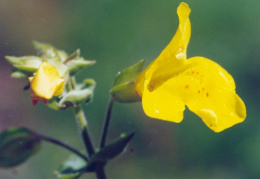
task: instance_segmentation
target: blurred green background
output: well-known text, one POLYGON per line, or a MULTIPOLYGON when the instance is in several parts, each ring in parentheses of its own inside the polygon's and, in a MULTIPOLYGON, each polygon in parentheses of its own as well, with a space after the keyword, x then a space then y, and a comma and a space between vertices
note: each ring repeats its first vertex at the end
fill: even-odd
MULTIPOLYGON (((80 47, 83 57, 96 60, 97 64, 93 67, 86 69, 78 75, 78 81, 90 76, 98 82, 93 103, 85 107, 91 133, 96 145, 99 141, 100 133, 109 97, 108 92, 112 85, 114 76, 118 71, 143 59, 147 60, 146 65, 156 58, 168 43, 176 31, 178 24, 176 10, 181 0, 72 0, 0 0, 0 110, 0 130, 13 126, 26 126, 47 135, 53 136, 80 149, 84 148, 79 137, 72 110, 60 111, 52 111, 41 103, 34 108, 31 104, 28 91, 23 91, 23 87, 27 84, 27 80, 15 79, 10 78, 12 66, 5 61, 4 56, 9 55, 21 56, 35 53, 31 43, 34 40, 49 43, 70 53, 80 47)), ((220 133, 215 133, 206 127, 200 118, 186 109, 183 123, 177 124, 145 117, 140 103, 126 104, 116 104, 113 113, 109 137, 109 141, 123 132, 136 130, 136 134, 125 153, 111 161, 106 168, 108 179, 180 178, 260 178, 260 123, 259 119, 260 61, 260 45, 259 0, 238 0, 234 1, 220 0, 216 1, 202 0, 186 0, 192 10, 190 17, 192 26, 192 34, 188 50, 188 57, 197 56, 204 56, 217 62, 232 74, 236 82, 237 92, 244 101, 247 107, 247 119, 242 123, 220 133)), ((69 153, 65 150, 47 143, 43 143, 41 151, 24 164, 14 169, 4 170, 0 168, 0 178, 7 179, 25 178, 32 179, 39 179, 54 178, 52 173, 69 153)), ((82 178, 96 178, 92 173, 82 178)))

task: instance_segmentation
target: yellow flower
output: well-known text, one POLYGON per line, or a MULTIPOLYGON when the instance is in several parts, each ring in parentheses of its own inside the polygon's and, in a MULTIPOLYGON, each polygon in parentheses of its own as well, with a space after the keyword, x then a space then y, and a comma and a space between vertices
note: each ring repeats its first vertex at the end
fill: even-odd
POLYGON ((43 102, 46 104, 50 98, 51 99, 54 96, 58 96, 62 94, 64 87, 64 80, 60 75, 57 69, 46 61, 41 64, 34 77, 29 77, 30 84, 31 88, 31 100, 33 105, 36 105, 40 99, 43 99, 43 102))
POLYGON ((189 5, 182 3, 178 7, 177 12, 179 19, 179 25, 176 34, 166 48, 161 53, 146 69, 138 78, 136 84, 136 91, 142 98, 142 102, 143 108, 146 114, 151 117, 174 122, 181 122, 183 118, 183 112, 185 109, 185 105, 193 112, 199 116, 209 128, 216 132, 219 132, 234 125, 243 121, 246 116, 246 109, 244 103, 236 93, 235 90, 235 83, 232 77, 228 72, 215 62, 203 57, 193 57, 189 59, 186 59, 186 52, 190 37, 191 31, 189 16, 190 12, 189 5))

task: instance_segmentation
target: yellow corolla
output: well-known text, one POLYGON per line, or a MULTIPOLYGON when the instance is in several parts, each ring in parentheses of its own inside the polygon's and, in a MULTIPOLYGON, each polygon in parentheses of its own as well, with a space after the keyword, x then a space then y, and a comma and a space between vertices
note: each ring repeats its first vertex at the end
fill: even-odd
POLYGON ((183 118, 183 112, 185 109, 185 105, 193 112, 199 116, 209 128, 216 132, 219 132, 234 125, 243 121, 246 116, 246 109, 244 103, 236 93, 235 90, 235 83, 232 77, 228 72, 215 62, 203 57, 193 57, 189 59, 186 59, 186 52, 190 37, 191 31, 190 21, 189 19, 190 9, 188 5, 182 2, 178 7, 177 12, 179 19, 179 25, 176 34, 166 48, 161 53, 146 69, 138 78, 136 82, 136 91, 142 98, 142 102, 143 108, 146 114, 151 117, 174 122, 181 122, 183 118))
POLYGON ((58 96, 62 94, 64 87, 64 80, 59 74, 58 70, 53 66, 46 61, 40 65, 40 66, 35 75, 35 76, 29 78, 31 89, 31 100, 34 106, 35 105, 36 105, 40 99, 43 99, 43 102, 46 104, 50 98, 51 99, 54 96, 58 96))

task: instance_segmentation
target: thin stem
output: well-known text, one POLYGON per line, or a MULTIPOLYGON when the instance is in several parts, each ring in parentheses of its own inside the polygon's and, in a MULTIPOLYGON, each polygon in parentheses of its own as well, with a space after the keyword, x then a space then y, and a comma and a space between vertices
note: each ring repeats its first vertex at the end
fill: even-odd
POLYGON ((114 103, 114 101, 115 101, 113 97, 111 97, 107 110, 105 121, 103 126, 103 130, 101 138, 100 147, 101 148, 103 148, 105 146, 107 134, 110 122, 112 111, 114 103))
POLYGON ((62 142, 58 140, 51 137, 40 134, 37 134, 37 138, 38 137, 42 140, 49 142, 62 147, 74 153, 83 159, 87 162, 88 160, 88 158, 77 150, 69 145, 62 142))
POLYGON ((77 105, 73 108, 75 113, 76 120, 78 124, 81 134, 81 135, 83 139, 83 141, 90 157, 91 156, 95 153, 92 143, 92 142, 87 129, 87 121, 84 113, 81 107, 77 105))

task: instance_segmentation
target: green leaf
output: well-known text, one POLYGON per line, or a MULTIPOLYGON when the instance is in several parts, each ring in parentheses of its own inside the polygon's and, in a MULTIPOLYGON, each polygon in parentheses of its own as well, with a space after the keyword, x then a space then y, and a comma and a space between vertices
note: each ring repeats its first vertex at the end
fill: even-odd
POLYGON ((0 134, 0 167, 4 167, 4 168, 17 166, 18 165, 24 162, 35 153, 39 150, 40 146, 40 140, 34 132, 26 128, 22 127, 13 127, 5 130, 0 134))
POLYGON ((63 162, 61 166, 55 171, 54 172, 54 173, 58 179, 76 179, 80 177, 86 169, 87 164, 85 160, 84 160, 78 156, 74 154, 72 154, 67 160, 63 162))
POLYGON ((107 162, 107 161, 112 159, 117 156, 121 153, 122 153, 125 148, 130 141, 133 137, 135 133, 136 132, 134 132, 127 134, 123 134, 117 139, 98 151, 91 159, 88 166, 92 166, 90 165, 96 162, 107 162))
POLYGON ((119 72, 118 73, 115 78, 113 86, 114 86, 127 82, 131 81, 135 81, 135 80, 142 71, 142 70, 144 66, 145 60, 140 60, 139 62, 119 72))

